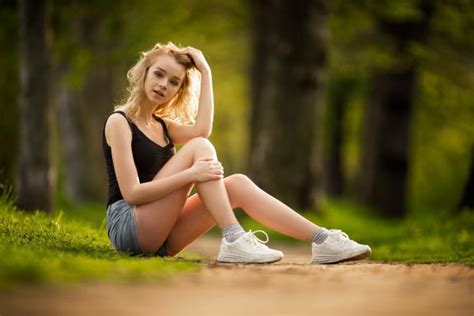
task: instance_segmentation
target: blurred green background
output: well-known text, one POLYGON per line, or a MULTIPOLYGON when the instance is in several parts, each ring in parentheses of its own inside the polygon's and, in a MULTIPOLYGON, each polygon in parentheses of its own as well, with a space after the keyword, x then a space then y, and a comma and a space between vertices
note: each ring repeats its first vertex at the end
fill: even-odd
MULTIPOLYGON (((472 184, 474 125, 474 3, 468 0, 343 1, 335 0, 294 3, 290 1, 185 0, 179 1, 104 1, 91 2, 77 1, 46 1, 45 17, 50 72, 47 76, 51 87, 47 111, 50 136, 45 149, 51 154, 50 173, 52 202, 49 209, 56 213, 62 209, 66 218, 84 221, 102 230, 107 189, 105 166, 102 155, 102 127, 107 114, 126 97, 126 73, 139 57, 139 52, 147 50, 157 43, 172 42, 201 49, 213 70, 215 101, 215 125, 211 138, 228 175, 239 171, 255 177, 255 182, 319 223, 348 229, 363 241, 374 243, 379 247, 379 258, 414 259, 421 248, 426 254, 453 248, 453 252, 436 258, 425 255, 423 260, 472 262, 472 184), (390 176, 377 180, 379 189, 390 191, 395 182, 400 183, 396 199, 403 199, 403 211, 391 213, 359 191, 367 174, 380 174, 374 155, 366 146, 367 140, 375 136, 374 146, 384 146, 385 135, 390 135, 381 156, 390 154, 390 146, 399 146, 397 139, 403 139, 402 180, 391 181, 397 174, 398 162, 387 165, 390 176), (296 162, 281 160, 287 153, 271 156, 272 151, 262 152, 262 159, 252 156, 262 148, 262 137, 274 144, 283 143, 296 162), (300 138, 298 125, 304 126, 302 133, 317 145, 304 162, 310 169, 298 168, 306 147, 290 141, 300 138), (302 186, 271 187, 280 172, 289 171, 302 186), (428 248, 421 247, 422 239, 404 249, 403 242, 421 235, 434 236, 428 248), (289 126, 268 128, 267 121, 271 116, 288 118, 289 126), (369 121, 371 114, 384 107, 397 115, 385 116, 380 122, 369 121), (405 110, 405 104, 390 104, 390 95, 407 97, 410 110, 405 110), (275 103, 265 104, 259 91, 273 91, 275 103), (310 109, 310 120, 296 116, 305 101, 310 109), (311 71, 307 87, 297 74, 311 71), (396 135, 376 129, 394 125, 396 135), (272 168, 266 169, 255 163, 258 159, 269 162, 272 168), (334 179, 333 169, 338 175, 337 189, 333 190, 330 185, 334 179), (383 237, 373 227, 388 229, 383 237), (311 179, 298 180, 310 170, 311 179), (409 80, 401 80, 392 74, 406 75, 409 80), (409 127, 397 132, 398 122, 409 127), (404 115, 403 121, 391 121, 398 115, 404 115), (399 221, 384 220, 380 217, 396 217, 399 221), (283 80, 272 82, 272 74, 283 80), (380 95, 392 89, 398 93, 380 95), (408 249, 408 256, 397 255, 408 249), (338 104, 342 110, 334 112, 338 104)), ((21 21, 18 1, 0 0, 0 107, 0 184, 4 195, 12 190, 13 199, 21 193, 17 192, 20 163, 20 66, 21 21)), ((27 141, 40 143, 45 140, 33 137, 27 141)), ((5 202, 4 209, 12 209, 12 205, 5 202)))
MULTIPOLYGON (((56 208, 80 202, 104 202, 106 193, 106 181, 101 150, 101 128, 105 114, 126 97, 126 71, 137 60, 139 52, 149 49, 157 42, 171 41, 185 46, 190 45, 202 50, 213 70, 216 112, 214 131, 211 137, 228 174, 249 171, 249 147, 251 136, 251 74, 255 49, 255 25, 253 17, 254 3, 245 1, 201 1, 183 0, 178 5, 171 1, 142 1, 134 3, 101 1, 91 4, 78 1, 49 1, 47 11, 50 24, 47 37, 51 47, 52 80, 51 107, 51 143, 53 186, 56 208), (83 142, 69 153, 64 148, 72 142, 83 142), (83 161, 87 168, 78 163, 71 163, 71 156, 83 161), (73 118, 63 124, 66 110, 73 118)), ((416 58, 419 77, 414 100, 409 139, 408 202, 410 212, 425 211, 431 213, 454 208, 460 199, 468 177, 474 135, 472 1, 433 1, 435 11, 431 16, 429 38, 421 43, 414 41, 410 43, 410 58, 416 58)), ((382 17, 392 21, 409 21, 417 17, 419 1, 383 2, 359 1, 328 1, 324 30, 327 34, 325 74, 321 105, 322 117, 313 125, 323 126, 325 131, 331 131, 331 122, 324 119, 340 77, 352 84, 340 94, 351 90, 346 99, 341 153, 345 188, 342 197, 353 197, 361 167, 365 105, 370 97, 370 74, 376 69, 403 62, 401 56, 394 53, 388 38, 377 33, 377 19, 382 17)), ((1 0, 1 17, 0 42, 2 47, 0 61, 2 71, 0 88, 2 115, 0 119, 1 169, 2 186, 15 184, 19 152, 19 29, 18 2, 1 0)), ((323 131, 321 144, 327 147, 323 131)))

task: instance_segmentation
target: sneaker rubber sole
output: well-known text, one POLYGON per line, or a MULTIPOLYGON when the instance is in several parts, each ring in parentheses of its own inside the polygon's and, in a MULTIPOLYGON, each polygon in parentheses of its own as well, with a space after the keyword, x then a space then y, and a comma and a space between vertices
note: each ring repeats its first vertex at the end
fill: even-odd
POLYGON ((366 248, 358 251, 353 251, 350 253, 346 253, 338 255, 317 256, 313 259, 311 263, 314 264, 329 264, 345 262, 365 259, 371 255, 371 250, 370 248, 366 248))
POLYGON ((284 257, 276 258, 259 258, 249 259, 245 257, 233 256, 221 256, 216 260, 220 263, 225 263, 246 264, 261 264, 272 263, 280 261, 284 257))

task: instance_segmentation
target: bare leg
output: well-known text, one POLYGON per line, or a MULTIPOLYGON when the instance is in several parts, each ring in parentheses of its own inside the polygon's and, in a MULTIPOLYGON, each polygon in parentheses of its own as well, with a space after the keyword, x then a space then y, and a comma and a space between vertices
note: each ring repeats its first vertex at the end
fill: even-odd
POLYGON ((173 256, 178 253, 197 238, 208 231, 216 225, 215 221, 200 198, 198 194, 195 194, 188 198, 182 212, 167 238, 168 255, 173 256))
POLYGON ((302 216, 280 201, 261 189, 250 180, 247 176, 240 174, 235 174, 227 186, 229 198, 234 206, 241 207, 247 214, 258 222, 274 230, 297 239, 309 241, 319 227, 302 216))
MULTIPOLYGON (((225 187, 229 197, 232 208, 241 207, 250 216, 258 222, 275 230, 292 237, 302 240, 310 240, 318 228, 318 226, 309 221, 284 204, 262 190, 257 186, 246 176, 239 174, 235 174, 224 179, 225 187)), ((216 224, 198 195, 192 195, 187 201, 180 216, 175 225, 172 229, 168 238, 168 251, 169 255, 174 255, 178 253, 194 240, 206 232, 216 224)))
MULTIPOLYGON (((311 240, 318 227, 288 207, 259 188, 249 179, 245 175, 236 174, 225 179, 225 184, 232 207, 241 207, 253 218, 262 224, 287 235, 303 240, 311 240)), ((199 196, 194 196, 188 199, 182 214, 168 237, 168 255, 174 255, 213 226, 212 218, 207 211, 204 203, 200 201, 199 196)), ((348 239, 347 235, 335 232, 327 243, 312 244, 312 263, 334 263, 352 259, 356 260, 368 257, 371 253, 370 247, 348 239)), ((224 256, 224 260, 230 260, 224 256)), ((223 262, 234 262, 232 260, 223 262)))
MULTIPOLYGON (((177 190, 158 200, 145 204, 136 206, 135 210, 137 225, 137 237, 140 244, 144 251, 148 253, 155 253, 169 234, 178 219, 185 204, 191 183, 181 189, 177 190)), ((232 210, 225 188, 223 180, 216 180, 197 184, 197 190, 204 204, 220 227, 223 228, 231 224, 238 223, 232 210)), ((205 156, 216 156, 214 146, 207 139, 201 138, 195 138, 183 146, 158 173, 153 180, 162 178, 190 167, 198 159, 205 156)))

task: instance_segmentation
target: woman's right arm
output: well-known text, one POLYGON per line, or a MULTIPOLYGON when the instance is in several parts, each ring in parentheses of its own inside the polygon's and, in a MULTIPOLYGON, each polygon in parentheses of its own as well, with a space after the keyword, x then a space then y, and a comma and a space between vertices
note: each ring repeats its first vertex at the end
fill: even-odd
POLYGON ((120 190, 124 199, 130 204, 134 205, 147 203, 159 199, 191 182, 201 182, 223 178, 222 173, 210 172, 209 166, 213 158, 204 158, 199 160, 191 167, 164 178, 144 183, 140 183, 136 168, 134 163, 131 145, 132 135, 129 125, 125 118, 119 114, 112 114, 107 121, 105 129, 105 134, 107 142, 111 148, 112 157, 115 171, 120 190))

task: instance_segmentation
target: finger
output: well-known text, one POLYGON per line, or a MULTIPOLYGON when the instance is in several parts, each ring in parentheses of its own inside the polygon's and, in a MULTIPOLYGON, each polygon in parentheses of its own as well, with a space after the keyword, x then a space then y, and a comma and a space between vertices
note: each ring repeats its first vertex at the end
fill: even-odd
POLYGON ((201 161, 212 161, 216 159, 212 156, 204 156, 206 157, 202 157, 197 160, 201 161))
POLYGON ((223 174, 222 170, 218 169, 214 169, 216 170, 212 170, 211 173, 213 175, 221 175, 223 174))
POLYGON ((221 173, 221 169, 219 168, 212 168, 208 170, 213 174, 216 174, 221 173))
POLYGON ((222 175, 214 174, 209 174, 207 178, 208 179, 202 182, 204 182, 209 181, 222 179, 223 177, 222 175))

